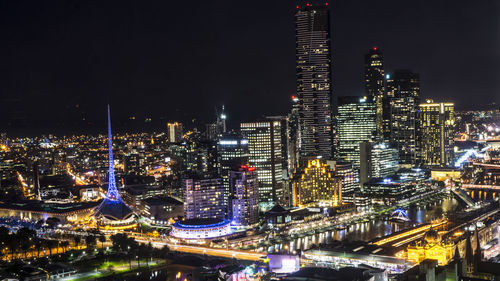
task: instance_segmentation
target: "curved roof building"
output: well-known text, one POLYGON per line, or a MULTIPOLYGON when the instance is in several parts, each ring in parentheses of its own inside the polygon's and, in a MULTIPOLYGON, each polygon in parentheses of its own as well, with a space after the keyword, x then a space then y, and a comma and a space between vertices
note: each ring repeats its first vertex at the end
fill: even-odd
POLYGON ((172 230, 170 235, 177 238, 188 239, 207 239, 216 238, 228 235, 232 233, 229 221, 225 220, 217 219, 188 219, 188 220, 177 222, 172 225, 172 230))

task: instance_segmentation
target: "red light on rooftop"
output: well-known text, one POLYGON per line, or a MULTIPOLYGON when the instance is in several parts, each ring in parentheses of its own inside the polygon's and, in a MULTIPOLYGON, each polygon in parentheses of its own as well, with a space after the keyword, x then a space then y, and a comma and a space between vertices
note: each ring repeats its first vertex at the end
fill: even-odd
POLYGON ((326 1, 325 6, 328 6, 328 2, 327 3, 326 1))
POLYGON ((309 2, 308 4, 307 2, 306 6, 310 6, 309 2))
POLYGON ((294 99, 295 99, 295 95, 292 95, 291 98, 294 99))
POLYGON ((375 51, 378 49, 375 45, 373 48, 374 52, 375 51))
POLYGON ((297 4, 296 9, 299 9, 299 5, 298 6, 297 4))

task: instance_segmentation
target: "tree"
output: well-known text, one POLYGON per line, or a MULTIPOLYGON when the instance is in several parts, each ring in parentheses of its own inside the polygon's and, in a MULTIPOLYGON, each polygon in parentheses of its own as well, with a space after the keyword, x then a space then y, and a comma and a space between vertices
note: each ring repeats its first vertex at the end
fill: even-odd
POLYGON ((65 240, 63 241, 61 241, 61 246, 63 247, 64 251, 68 251, 67 250, 69 246, 69 241, 65 240))
POLYGON ((25 258, 27 258, 27 252, 31 247, 34 244, 36 236, 36 232, 35 231, 25 227, 19 229, 16 235, 18 239, 19 243, 21 249, 24 253, 25 258))
POLYGON ((46 240, 46 245, 49 250, 50 257, 51 255, 52 257, 52 249, 57 246, 58 242, 59 241, 53 240, 46 240))
POLYGON ((96 245, 96 237, 93 235, 89 235, 85 237, 85 242, 88 249, 93 249, 96 245))
POLYGON ((101 248, 104 248, 104 243, 106 242, 106 238, 104 234, 103 236, 102 234, 98 237, 99 241, 100 243, 101 241, 101 248))
POLYGON ((9 235, 7 241, 8 248, 10 249, 11 255, 11 259, 14 259, 14 255, 16 251, 17 250, 19 245, 19 241, 16 236, 17 235, 9 235))
POLYGON ((79 235, 75 235, 74 237, 73 235, 73 239, 75 246, 75 248, 78 248, 78 244, 79 245, 81 241, 81 237, 79 235))
POLYGON ((35 248, 37 251, 37 256, 39 259, 40 251, 42 250, 43 246, 43 241, 40 239, 36 239, 36 240, 34 244, 35 248))

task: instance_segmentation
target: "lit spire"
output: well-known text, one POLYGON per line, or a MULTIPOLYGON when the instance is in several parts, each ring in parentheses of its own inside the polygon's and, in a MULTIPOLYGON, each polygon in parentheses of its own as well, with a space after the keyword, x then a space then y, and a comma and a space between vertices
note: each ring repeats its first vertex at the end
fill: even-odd
POLYGON ((117 190, 115 177, 114 170, 113 156, 112 145, 111 122, 110 113, 110 107, 108 104, 108 166, 109 164, 108 173, 108 189, 106 194, 106 198, 107 200, 116 201, 121 201, 121 198, 119 193, 117 190))

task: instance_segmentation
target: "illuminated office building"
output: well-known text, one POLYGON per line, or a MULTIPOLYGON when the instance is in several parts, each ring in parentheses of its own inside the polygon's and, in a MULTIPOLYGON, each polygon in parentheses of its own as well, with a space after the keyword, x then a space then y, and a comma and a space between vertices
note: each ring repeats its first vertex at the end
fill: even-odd
POLYGON ((338 135, 337 133, 338 143, 338 158, 347 161, 352 162, 355 167, 359 167, 360 159, 360 144, 365 141, 369 141, 373 139, 376 133, 376 107, 374 103, 370 102, 365 98, 354 96, 349 96, 347 97, 339 97, 338 106, 337 123, 338 135))
POLYGON ((387 80, 387 93, 386 108, 388 113, 385 117, 390 118, 384 122, 388 126, 384 130, 387 132, 389 141, 398 149, 399 159, 400 166, 407 167, 412 167, 419 164, 420 160, 420 153, 419 146, 420 132, 418 118, 418 106, 420 102, 420 88, 419 75, 408 70, 399 70, 392 74, 386 76, 387 80))
POLYGON ((383 178, 395 174, 398 170, 398 153, 397 149, 392 148, 386 143, 362 142, 360 149, 360 176, 361 184, 368 182, 371 178, 383 178))
POLYGON ((257 169, 257 173, 259 181, 259 202, 262 204, 268 203, 272 207, 272 203, 278 201, 278 198, 283 198, 283 161, 282 152, 283 144, 281 122, 278 120, 264 120, 262 121, 241 123, 241 134, 248 140, 249 160, 249 164, 257 169))
POLYGON ((229 216, 232 220, 232 224, 237 225, 246 226, 254 224, 259 221, 259 208, 258 204, 259 200, 259 182, 255 167, 251 167, 244 165, 237 169, 232 169, 229 173, 230 192, 229 201, 229 216))
POLYGON ((336 163, 333 161, 326 161, 318 159, 309 160, 306 167, 296 171, 294 174, 292 181, 293 187, 293 206, 340 206, 342 202, 342 197, 341 178, 335 175, 335 171, 333 167, 336 163))
POLYGON ((226 123, 227 116, 225 112, 225 108, 223 104, 221 112, 220 110, 220 113, 216 108, 216 122, 214 123, 206 124, 206 138, 210 140, 217 140, 222 134, 226 133, 227 130, 226 123))
POLYGON ((455 128, 454 105, 453 103, 435 103, 431 100, 427 100, 427 103, 420 104, 420 119, 422 139, 421 140, 422 164, 426 166, 440 166, 442 167, 451 165, 454 157, 453 156, 454 138, 455 128))
POLYGON ((169 123, 167 124, 168 132, 167 131, 168 141, 171 143, 178 143, 182 141, 183 133, 183 127, 182 123, 176 122, 172 122, 174 123, 169 123))
POLYGON ((183 185, 185 197, 185 219, 207 218, 225 219, 227 214, 227 205, 224 203, 225 191, 222 178, 215 178, 196 176, 189 178, 183 179, 183 185))
POLYGON ((296 35, 296 64, 297 86, 297 96, 299 100, 300 146, 300 156, 320 156, 329 160, 332 156, 332 102, 331 69, 330 23, 329 12, 326 5, 321 6, 308 4, 303 7, 298 7, 295 15, 296 35))
POLYGON ((342 202, 354 203, 355 199, 355 192, 360 188, 359 176, 358 169, 354 168, 351 162, 338 162, 338 160, 335 164, 335 174, 339 176, 341 180, 342 196, 342 202))
POLYGON ((225 191, 224 204, 228 205, 229 185, 229 172, 231 169, 235 169, 243 165, 247 165, 249 161, 250 154, 249 153, 248 140, 240 135, 232 133, 227 133, 222 135, 219 139, 217 143, 217 157, 218 171, 220 176, 222 177, 225 191))
POLYGON ((385 85, 383 61, 383 57, 382 53, 378 47, 374 47, 369 50, 369 53, 365 55, 365 86, 366 94, 369 100, 374 102, 376 106, 376 116, 377 132, 377 136, 383 137, 383 101, 385 97, 385 85))

